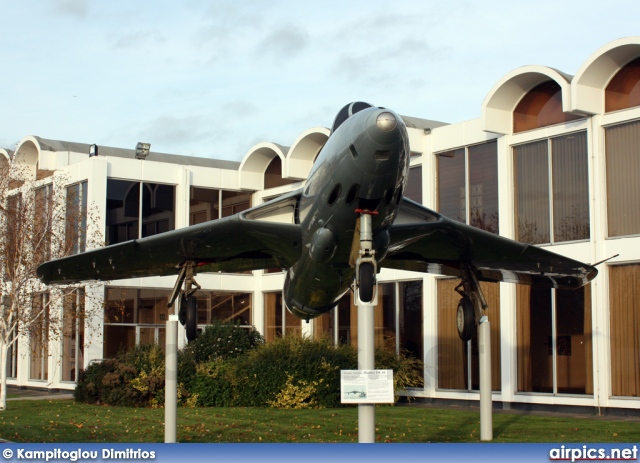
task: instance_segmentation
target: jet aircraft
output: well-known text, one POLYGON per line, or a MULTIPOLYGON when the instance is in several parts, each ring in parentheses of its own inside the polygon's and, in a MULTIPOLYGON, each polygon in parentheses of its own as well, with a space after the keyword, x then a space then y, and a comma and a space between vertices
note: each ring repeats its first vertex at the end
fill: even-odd
POLYGON ((319 154, 303 188, 231 216, 46 262, 38 268, 38 275, 44 283, 68 283, 89 280, 113 280, 148 276, 179 275, 169 303, 181 296, 180 320, 186 327, 189 341, 196 337, 196 309, 194 293, 199 287, 194 278, 196 272, 232 272, 273 268, 287 269, 283 292, 287 310, 307 321, 334 308, 342 296, 352 287, 362 302, 370 303, 375 299, 377 274, 381 268, 399 269, 458 277, 462 280, 457 290, 462 297, 457 312, 458 331, 463 340, 470 339, 473 328, 486 306, 478 281, 522 283, 567 289, 580 288, 596 276, 597 268, 535 246, 518 242, 450 219, 403 196, 407 183, 410 155, 407 131, 402 118, 394 111, 356 101, 343 107, 335 118, 329 138, 319 154))

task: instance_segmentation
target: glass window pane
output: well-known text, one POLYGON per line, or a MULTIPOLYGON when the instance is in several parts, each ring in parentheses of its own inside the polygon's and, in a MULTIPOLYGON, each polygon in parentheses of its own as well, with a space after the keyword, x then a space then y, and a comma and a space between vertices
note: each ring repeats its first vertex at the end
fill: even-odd
POLYGON ((399 318, 399 346, 406 354, 423 361, 424 355, 423 321, 422 312, 423 301, 422 300, 422 291, 423 285, 422 281, 410 281, 400 283, 399 318))
POLYGON ((191 187, 190 194, 190 220, 189 224, 192 225, 216 219, 220 217, 219 208, 219 190, 205 188, 191 187))
POLYGON ((264 314, 265 318, 264 327, 264 336, 266 342, 270 342, 283 335, 282 326, 283 322, 282 315, 283 304, 282 295, 280 292, 270 292, 268 293, 264 293, 264 314))
POLYGON ((467 219, 466 214, 466 197, 465 151, 464 147, 446 153, 442 153, 437 156, 438 184, 438 211, 449 218, 465 223, 467 219))
POLYGON ((640 265, 635 264, 631 265, 609 266, 610 335, 611 351, 611 392, 613 396, 640 397, 640 265))
POLYGON ((551 290, 534 286, 517 285, 517 310, 516 314, 517 332, 517 375, 518 379, 517 390, 524 392, 538 392, 553 393, 552 321, 551 290))
POLYGON ((572 394, 593 394, 592 352, 591 333, 591 318, 590 285, 576 290, 556 290, 556 360, 557 392, 572 394))
POLYGON ((404 192, 404 196, 422 205, 422 166, 417 166, 409 169, 406 191, 404 192))
POLYGON ((120 351, 125 351, 133 349, 135 345, 136 326, 118 325, 112 325, 106 324, 104 327, 103 359, 115 358, 120 351))
POLYGON ((640 233, 640 215, 637 210, 637 206, 640 202, 640 161, 640 121, 629 123, 606 128, 605 135, 607 191, 608 231, 609 236, 619 236, 636 234, 640 233))
POLYGON ((469 180, 469 199, 470 225, 494 233, 499 233, 498 197, 498 176, 497 153, 497 145, 495 141, 478 145, 470 146, 468 150, 469 180))
POLYGON ((437 317, 438 347, 438 388, 445 389, 452 389, 467 390, 468 381, 467 377, 466 344, 462 342, 458 334, 456 323, 457 306, 460 299, 459 294, 454 290, 461 280, 455 279, 437 279, 437 305, 438 313, 437 317))
POLYGON ((246 192, 230 191, 223 190, 222 193, 222 213, 221 217, 227 217, 243 211, 251 207, 251 193, 246 192))
POLYGON ((106 227, 106 244, 114 244, 138 238, 140 183, 125 180, 107 179, 107 186, 106 227))
POLYGON ((374 309, 375 346, 384 346, 395 351, 396 345, 396 308, 395 283, 383 283, 378 285, 378 303, 374 309))
POLYGON ((589 223, 589 198, 587 142, 586 131, 552 139, 552 164, 554 228, 554 242, 590 239, 589 223))
POLYGON ((549 243, 550 239, 549 171, 548 162, 548 140, 544 140, 524 145, 514 146, 515 185, 516 201, 515 205, 516 211, 516 239, 522 242, 534 244, 549 243))
POLYGON ((142 237, 150 236, 175 229, 175 187, 172 185, 149 183, 144 183, 142 190, 142 237))

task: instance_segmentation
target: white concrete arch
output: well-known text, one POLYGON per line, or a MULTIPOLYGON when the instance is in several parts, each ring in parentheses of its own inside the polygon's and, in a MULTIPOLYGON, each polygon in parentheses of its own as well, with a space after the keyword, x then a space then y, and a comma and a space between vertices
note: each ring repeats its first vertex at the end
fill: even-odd
POLYGON ((7 172, 7 170, 11 162, 12 157, 13 153, 3 148, 0 148, 0 171, 5 172, 7 172))
POLYGON ((291 147, 288 153, 288 160, 283 170, 283 174, 288 178, 294 178, 303 180, 307 178, 318 153, 327 141, 330 135, 330 129, 322 127, 316 127, 307 130, 300 134, 291 147))
POLYGON ((38 165, 40 158, 41 147, 38 138, 31 136, 27 136, 20 141, 16 148, 14 155, 14 163, 20 166, 21 169, 28 178, 34 180, 36 176, 38 165))
POLYGON ((482 104, 482 124, 483 130, 496 133, 505 134, 513 133, 512 114, 517 104, 531 89, 544 82, 551 80, 555 81, 562 88, 562 101, 563 111, 567 112, 571 110, 571 92, 570 88, 571 76, 549 67, 536 65, 531 65, 518 68, 508 73, 497 82, 487 95, 482 104))
POLYGON ((262 142, 253 146, 244 156, 239 169, 239 185, 241 189, 261 190, 264 189, 264 174, 271 161, 277 156, 281 159, 282 165, 285 166, 286 162, 286 158, 287 148, 271 142, 262 142))
POLYGON ((572 111, 580 112, 586 114, 601 114, 605 112, 604 90, 612 78, 616 75, 618 71, 631 61, 640 57, 640 36, 622 38, 611 42, 600 48, 587 59, 578 71, 573 79, 571 87, 572 93, 572 111))

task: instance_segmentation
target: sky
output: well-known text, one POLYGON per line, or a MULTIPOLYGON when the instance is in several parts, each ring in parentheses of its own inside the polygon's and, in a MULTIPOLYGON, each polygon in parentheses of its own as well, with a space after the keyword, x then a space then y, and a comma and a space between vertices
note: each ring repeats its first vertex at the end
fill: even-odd
POLYGON ((351 101, 365 101, 405 115, 453 123, 480 117, 482 100, 504 75, 524 65, 545 65, 573 75, 595 51, 619 37, 640 36, 640 1, 636 0, 484 0, 333 0, 315 1, 293 0, 0 0, 0 147, 11 149, 28 134, 45 138, 133 149, 137 142, 150 142, 152 151, 239 161, 257 143, 269 141, 288 146, 306 129, 330 126, 339 109, 351 101))

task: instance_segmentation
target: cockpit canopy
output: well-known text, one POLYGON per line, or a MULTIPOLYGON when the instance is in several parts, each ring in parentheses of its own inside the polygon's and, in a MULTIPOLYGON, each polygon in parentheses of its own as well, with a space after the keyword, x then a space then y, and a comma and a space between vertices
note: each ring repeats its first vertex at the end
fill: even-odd
POLYGON ((337 114, 335 118, 332 126, 331 133, 334 133, 340 125, 350 117, 356 113, 365 109, 373 107, 374 106, 370 104, 365 102, 352 102, 343 107, 337 114))

